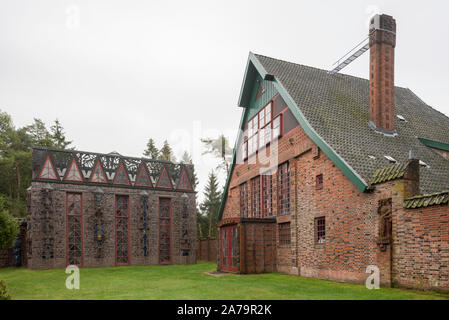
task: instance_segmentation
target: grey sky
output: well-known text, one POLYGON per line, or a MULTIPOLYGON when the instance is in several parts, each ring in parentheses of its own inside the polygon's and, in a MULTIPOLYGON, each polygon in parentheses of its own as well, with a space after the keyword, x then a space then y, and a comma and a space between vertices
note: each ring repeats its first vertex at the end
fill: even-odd
MULTIPOLYGON (((0 0, 0 109, 11 114, 17 127, 30 124, 35 116, 50 124, 56 117, 60 120, 77 148, 86 151, 109 152, 115 150, 124 155, 140 156, 149 137, 154 138, 160 146, 165 138, 174 146, 178 157, 186 150, 193 154, 202 190, 208 173, 215 165, 215 160, 202 156, 198 138, 216 135, 220 132, 235 136, 241 113, 236 104, 249 51, 289 61, 326 69, 367 35, 369 18, 376 12, 393 15, 397 23, 397 36, 395 78, 397 85, 409 88, 435 109, 449 115, 449 49, 447 17, 449 9, 448 1, 242 1, 190 1, 58 0, 48 1, 0 0)), ((368 53, 341 72, 368 78, 368 53)))

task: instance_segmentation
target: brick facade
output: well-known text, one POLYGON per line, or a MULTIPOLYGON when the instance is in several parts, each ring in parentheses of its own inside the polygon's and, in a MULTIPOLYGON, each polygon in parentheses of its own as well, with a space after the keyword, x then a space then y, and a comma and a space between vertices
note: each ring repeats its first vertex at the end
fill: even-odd
POLYGON ((99 267, 121 265, 192 264, 196 262, 196 208, 195 192, 191 189, 190 180, 191 169, 188 165, 144 159, 124 157, 117 154, 96 154, 78 151, 35 148, 33 155, 33 179, 28 192, 28 207, 27 257, 28 267, 34 269, 61 268, 74 264, 84 267, 99 267))
MULTIPOLYGON (((404 198, 415 195, 417 188, 416 173, 410 172, 401 179, 378 184, 372 192, 360 192, 353 184, 317 146, 310 140, 301 127, 297 127, 279 139, 278 150, 279 164, 288 161, 290 166, 290 215, 278 215, 277 197, 278 187, 277 171, 273 172, 273 208, 275 220, 267 219, 266 226, 271 224, 276 244, 272 261, 275 265, 275 270, 291 274, 341 281, 364 282, 367 277, 366 268, 370 265, 377 265, 380 270, 380 279, 383 286, 395 285, 404 287, 449 289, 448 273, 449 249, 449 213, 447 205, 433 206, 421 209, 404 209, 404 198), (379 213, 380 202, 391 199, 392 221, 392 240, 384 243, 379 241, 380 220, 379 213), (289 245, 280 245, 277 224, 290 222, 291 237, 289 245), (317 243, 315 219, 324 216, 326 237, 324 243, 317 243), (322 175, 322 185, 317 188, 316 175, 322 175)), ((243 225, 240 215, 239 185, 257 176, 264 171, 260 163, 249 164, 247 162, 235 166, 230 180, 228 193, 220 225, 230 224, 243 225)), ((241 235, 244 242, 241 246, 239 272, 269 272, 268 270, 254 269, 248 259, 254 247, 250 240, 241 235)), ((260 239, 263 231, 255 229, 252 233, 260 239)), ((248 188, 248 206, 251 207, 251 188, 248 188)), ((410 170, 417 167, 410 166, 410 170)))
POLYGON ((159 241, 159 216, 158 206, 159 198, 170 198, 172 205, 172 217, 171 221, 172 233, 171 239, 172 259, 172 264, 190 264, 195 263, 196 218, 194 214, 195 202, 195 195, 189 192, 187 202, 188 216, 183 218, 184 200, 179 192, 149 192, 148 201, 148 209, 147 240, 148 254, 144 257, 143 225, 142 190, 132 189, 103 187, 104 194, 101 205, 104 216, 104 238, 100 244, 94 234, 96 205, 94 197, 95 186, 88 186, 52 184, 53 190, 51 194, 52 201, 50 217, 50 237, 53 241, 53 258, 43 258, 45 220, 43 216, 43 189, 46 183, 33 181, 30 192, 31 203, 29 215, 28 248, 28 267, 33 269, 56 268, 62 268, 67 266, 67 241, 66 196, 67 192, 82 193, 83 205, 82 211, 83 259, 82 267, 99 267, 116 265, 115 256, 115 220, 114 215, 116 194, 129 196, 129 265, 150 265, 159 263, 158 249, 159 241), (183 256, 184 246, 184 239, 188 242, 189 256, 183 256), (98 247, 102 249, 101 257, 98 257, 98 247), (187 231, 189 235, 183 237, 183 231, 187 231))

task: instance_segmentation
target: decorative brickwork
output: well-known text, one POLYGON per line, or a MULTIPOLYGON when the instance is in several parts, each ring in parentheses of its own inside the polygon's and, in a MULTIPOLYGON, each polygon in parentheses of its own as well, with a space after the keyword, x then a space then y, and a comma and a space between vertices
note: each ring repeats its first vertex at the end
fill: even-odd
POLYGON ((118 155, 107 155, 49 149, 47 157, 45 148, 36 148, 33 159, 33 178, 28 197, 29 229, 27 233, 27 255, 28 267, 33 269, 56 268, 63 268, 70 264, 76 264, 85 267, 96 267, 120 265, 146 265, 163 263, 180 264, 190 264, 196 262, 195 243, 196 233, 195 192, 187 190, 168 189, 153 187, 163 172, 164 185, 177 185, 184 171, 190 180, 191 167, 170 163, 123 157, 118 155), (162 228, 165 233, 161 238, 160 229, 160 199, 168 199, 170 203, 170 228, 162 228), (84 181, 67 181, 67 176, 77 178, 76 168, 80 170, 84 181), (39 172, 48 158, 50 162, 46 164, 48 179, 43 179, 39 172), (170 259, 160 259, 161 248, 166 250, 168 245, 169 251, 163 252, 170 259), (52 180, 52 165, 57 175, 57 180, 52 180), (138 173, 141 177, 139 185, 135 184, 138 173), (94 182, 89 178, 95 175, 94 182))
MULTIPOLYGON (((396 285, 409 287, 449 289, 449 270, 445 261, 449 261, 449 209, 443 193, 441 204, 435 204, 419 209, 405 209, 403 203, 424 202, 426 197, 404 200, 417 192, 419 165, 416 161, 407 165, 395 179, 376 184, 374 191, 362 193, 354 185, 335 165, 326 155, 317 151, 317 147, 299 126, 280 138, 278 149, 279 163, 289 163, 289 214, 279 215, 279 197, 273 197, 273 220, 258 219, 265 222, 243 223, 245 219, 240 217, 240 186, 258 176, 262 167, 262 163, 236 165, 233 171, 221 222, 237 223, 240 227, 241 250, 239 272, 245 273, 279 271, 303 276, 363 283, 367 279, 366 267, 373 264, 380 268, 382 286, 396 285), (289 246, 280 242, 276 222, 281 223, 290 223, 291 237, 289 246), (325 241, 317 241, 316 218, 325 218, 325 241), (254 241, 255 237, 261 241, 263 233, 267 237, 267 231, 273 236, 269 253, 254 241), (385 241, 389 231, 388 210, 381 209, 391 197, 391 242, 385 241), (323 186, 320 190, 316 188, 316 177, 323 173, 323 186), (255 258, 261 259, 265 259, 254 264, 255 258)), ((273 175, 273 193, 279 192, 281 180, 278 169, 273 175)), ((252 190, 248 190, 250 200, 252 190)))

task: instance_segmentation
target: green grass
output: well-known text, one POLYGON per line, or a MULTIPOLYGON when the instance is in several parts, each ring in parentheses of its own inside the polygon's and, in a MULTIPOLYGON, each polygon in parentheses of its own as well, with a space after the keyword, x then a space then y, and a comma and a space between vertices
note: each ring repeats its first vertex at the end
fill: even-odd
POLYGON ((14 268, 0 269, 0 279, 7 281, 8 289, 13 299, 283 299, 419 299, 448 299, 449 296, 432 292, 420 292, 396 289, 367 290, 364 285, 333 282, 276 273, 255 275, 227 275, 218 277, 209 275, 204 272, 216 270, 216 265, 208 262, 200 262, 194 265, 113 267, 101 268, 86 268, 80 269, 80 275, 81 285, 80 290, 68 290, 65 286, 65 280, 67 276, 64 269, 40 270, 29 270, 25 268, 14 268))

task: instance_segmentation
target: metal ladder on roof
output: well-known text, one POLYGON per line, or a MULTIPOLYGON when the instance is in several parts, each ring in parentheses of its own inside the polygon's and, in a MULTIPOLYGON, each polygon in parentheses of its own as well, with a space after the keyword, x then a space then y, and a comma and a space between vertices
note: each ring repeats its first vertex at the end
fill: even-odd
POLYGON ((336 65, 332 70, 328 71, 328 74, 335 74, 337 73, 348 65, 359 57, 369 49, 370 47, 368 42, 361 47, 360 46, 369 38, 365 39, 355 47, 336 62, 332 65, 336 65), (358 47, 359 49, 354 52, 358 47), (349 57, 347 55, 351 54, 349 57))

